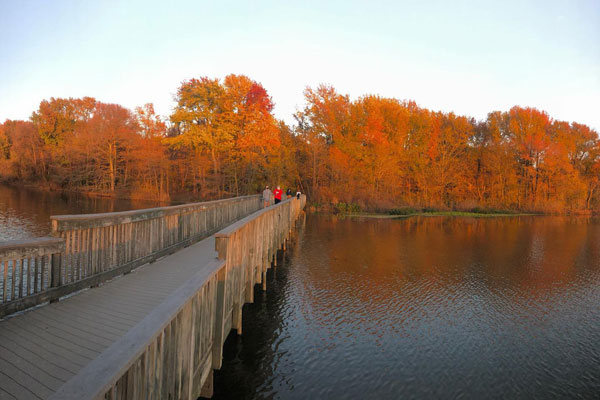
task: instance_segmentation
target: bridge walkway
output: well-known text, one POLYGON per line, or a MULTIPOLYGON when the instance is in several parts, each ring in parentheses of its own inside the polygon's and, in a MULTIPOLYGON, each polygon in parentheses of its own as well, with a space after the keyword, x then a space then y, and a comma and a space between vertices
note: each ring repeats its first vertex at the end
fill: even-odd
POLYGON ((0 321, 0 399, 46 399, 143 319, 172 293, 193 276, 205 268, 208 275, 217 255, 215 248, 215 239, 213 235, 180 251, 134 270, 128 274, 109 281, 96 288, 85 290, 60 301, 21 313, 0 321))

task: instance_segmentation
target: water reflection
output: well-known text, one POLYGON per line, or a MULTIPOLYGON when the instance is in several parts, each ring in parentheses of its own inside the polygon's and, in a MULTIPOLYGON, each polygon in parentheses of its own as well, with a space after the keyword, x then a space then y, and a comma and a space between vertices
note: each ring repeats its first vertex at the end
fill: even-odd
POLYGON ((82 195, 40 191, 32 189, 0 185, 0 240, 20 239, 48 235, 51 230, 51 223, 49 217, 53 215, 94 213, 120 211, 153 207, 160 205, 156 202, 87 197, 82 195))
POLYGON ((484 219, 434 217, 397 220, 348 220, 309 215, 305 233, 286 256, 286 266, 277 269, 265 298, 257 295, 257 302, 244 308, 244 337, 230 337, 226 346, 224 367, 216 377, 216 398, 514 398, 595 397, 600 390, 600 222, 586 218, 524 217, 484 219))

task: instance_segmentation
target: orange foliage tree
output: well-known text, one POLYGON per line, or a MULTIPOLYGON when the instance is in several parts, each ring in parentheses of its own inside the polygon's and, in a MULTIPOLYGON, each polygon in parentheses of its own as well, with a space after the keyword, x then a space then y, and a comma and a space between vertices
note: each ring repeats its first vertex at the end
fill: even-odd
POLYGON ((202 189, 206 197, 221 197, 226 194, 238 195, 243 192, 254 192, 267 180, 266 171, 270 156, 275 154, 280 144, 276 119, 272 114, 273 104, 265 89, 259 84, 244 76, 228 75, 222 84, 218 79, 201 78, 184 81, 176 94, 177 105, 170 121, 175 125, 177 134, 172 140, 174 148, 194 153, 199 160, 197 175, 201 177, 202 189), (210 163, 210 179, 206 180, 207 164, 203 159, 208 159, 210 163))
POLYGON ((289 126, 273 116, 274 103, 263 85, 243 75, 228 75, 222 80, 205 77, 184 81, 177 91, 175 108, 167 121, 156 115, 152 103, 131 111, 117 104, 105 104, 90 97, 44 99, 28 121, 6 121, 0 125, 0 177, 59 188, 101 192, 132 197, 165 200, 176 198, 181 200, 204 199, 258 193, 265 184, 278 185, 307 193, 311 201, 322 204, 353 203, 368 209, 412 207, 507 209, 557 212, 598 211, 600 206, 600 144, 597 132, 585 125, 554 120, 546 113, 537 109, 516 106, 505 112, 493 111, 482 121, 452 113, 435 112, 418 106, 413 102, 369 95, 353 100, 326 85, 305 89, 305 106, 294 115, 295 124, 289 126))
POLYGON ((317 201, 354 203, 370 209, 406 206, 467 209, 492 208, 544 211, 564 211, 589 210, 599 206, 598 181, 599 145, 597 133, 584 125, 553 120, 545 113, 533 108, 514 107, 507 112, 491 112, 485 121, 478 122, 471 118, 419 108, 415 103, 367 95, 352 102, 329 86, 321 86, 314 90, 309 88, 305 91, 306 107, 296 115, 298 136, 303 138, 306 168, 302 169, 302 179, 310 184, 309 194, 317 201))

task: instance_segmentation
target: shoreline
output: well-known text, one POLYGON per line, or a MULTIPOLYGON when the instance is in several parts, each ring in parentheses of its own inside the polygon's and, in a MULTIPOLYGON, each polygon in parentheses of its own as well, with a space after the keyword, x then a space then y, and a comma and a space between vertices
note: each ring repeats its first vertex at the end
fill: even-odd
POLYGON ((385 219, 405 219, 413 217, 452 217, 475 218, 500 218, 509 217, 532 216, 546 216, 550 214, 521 212, 513 213, 481 213, 454 211, 437 211, 433 212, 420 212, 403 215, 395 215, 380 213, 367 213, 363 214, 359 213, 335 214, 331 214, 343 217, 356 218, 385 219))
POLYGON ((64 194, 77 196, 81 196, 93 199, 120 200, 143 202, 152 203, 157 203, 161 206, 165 206, 182 204, 184 202, 173 200, 167 200, 169 201, 146 198, 141 198, 120 193, 101 192, 90 190, 67 189, 50 186, 41 186, 36 184, 18 183, 11 181, 0 181, 0 184, 12 188, 30 190, 36 192, 49 193, 61 195, 64 194))
MULTIPOLYGON (((343 217, 354 218, 387 219, 402 219, 412 217, 449 217, 492 218, 507 217, 530 216, 558 216, 581 217, 598 217, 600 214, 593 212, 557 213, 533 212, 522 211, 500 210, 497 212, 480 212, 448 210, 448 211, 437 210, 431 211, 417 211, 404 214, 396 214, 381 212, 335 212, 331 209, 335 206, 333 205, 324 209, 311 211, 309 205, 307 212, 316 213, 321 213, 343 217)), ((154 207, 158 207, 185 204, 191 202, 204 201, 199 199, 188 199, 175 195, 174 198, 167 201, 147 198, 142 198, 129 195, 125 192, 119 192, 113 193, 88 190, 68 189, 29 183, 21 183, 3 180, 5 181, 0 181, 0 185, 17 188, 46 193, 63 194, 110 200, 122 200, 146 203, 155 203, 154 207)))

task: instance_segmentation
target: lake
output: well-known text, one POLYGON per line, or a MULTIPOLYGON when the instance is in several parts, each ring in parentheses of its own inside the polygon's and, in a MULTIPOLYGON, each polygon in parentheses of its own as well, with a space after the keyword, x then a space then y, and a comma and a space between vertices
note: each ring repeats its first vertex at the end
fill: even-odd
POLYGON ((215 399, 291 399, 524 398, 600 398, 600 223, 593 219, 552 217, 469 218, 423 217, 396 220, 344 219, 308 214, 303 231, 284 257, 284 264, 270 271, 267 293, 256 290, 256 303, 244 307, 242 337, 230 336, 226 344, 224 367, 215 374, 215 399))
MULTIPOLYGON (((388 220, 339 218, 308 213, 278 267, 269 270, 267 291, 256 288, 255 303, 244 306, 242 337, 231 334, 225 344, 223 368, 215 373, 215 399, 300 399, 495 398, 597 398, 600 391, 600 221, 591 218, 537 217, 481 218, 423 217, 388 220)), ((0 240, 46 235, 50 232, 49 215, 114 211, 147 207, 156 204, 55 194, 0 186, 0 240)))
POLYGON ((90 197, 75 193, 67 193, 49 192, 27 188, 9 186, 0 184, 0 240, 23 239, 49 235, 51 231, 50 215, 82 214, 121 211, 144 208, 155 207, 160 203, 149 201, 145 201, 90 197))

